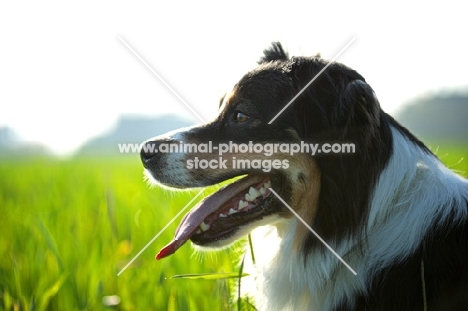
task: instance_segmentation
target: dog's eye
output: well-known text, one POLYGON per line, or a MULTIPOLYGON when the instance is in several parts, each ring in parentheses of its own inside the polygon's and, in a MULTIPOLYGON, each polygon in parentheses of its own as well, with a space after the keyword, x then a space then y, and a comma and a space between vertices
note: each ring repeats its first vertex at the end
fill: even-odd
POLYGON ((246 122, 249 118, 250 117, 245 114, 241 112, 237 112, 236 116, 235 121, 239 123, 246 122))

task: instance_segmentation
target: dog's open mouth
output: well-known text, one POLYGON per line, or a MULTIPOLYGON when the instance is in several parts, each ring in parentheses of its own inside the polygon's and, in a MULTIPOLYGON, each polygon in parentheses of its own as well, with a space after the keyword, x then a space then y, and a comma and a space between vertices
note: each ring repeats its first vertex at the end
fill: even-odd
POLYGON ((269 189, 271 186, 271 180, 267 175, 259 174, 251 174, 226 186, 202 201, 187 214, 177 228, 174 239, 157 254, 156 259, 161 259, 174 253, 186 242, 190 239, 197 245, 207 245, 211 243, 229 238, 238 230, 240 226, 259 219, 272 212, 269 208, 272 204, 273 198, 269 189))

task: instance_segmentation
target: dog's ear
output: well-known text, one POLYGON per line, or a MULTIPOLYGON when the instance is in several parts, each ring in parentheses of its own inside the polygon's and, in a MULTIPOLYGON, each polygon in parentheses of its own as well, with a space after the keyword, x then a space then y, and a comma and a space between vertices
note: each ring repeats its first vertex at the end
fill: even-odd
POLYGON ((337 103, 333 109, 332 119, 332 123, 344 125, 348 128, 355 127, 366 127, 370 129, 374 128, 380 124, 380 105, 372 88, 365 81, 357 79, 351 82, 346 85, 343 91, 339 94, 339 98, 337 103))
POLYGON ((289 56, 287 52, 286 53, 280 42, 272 42, 272 45, 268 48, 263 51, 264 55, 262 56, 258 62, 258 64, 260 64, 278 60, 288 60, 289 56))

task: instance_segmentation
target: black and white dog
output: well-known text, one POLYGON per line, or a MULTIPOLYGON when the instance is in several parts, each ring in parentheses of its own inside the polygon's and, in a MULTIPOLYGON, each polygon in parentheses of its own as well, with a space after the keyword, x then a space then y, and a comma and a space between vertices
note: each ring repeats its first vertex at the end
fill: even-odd
MULTIPOLYGON (((263 310, 468 310, 468 182, 447 169, 427 147, 382 110, 372 89, 359 73, 339 63, 332 63, 273 123, 269 123, 308 83, 328 62, 319 57, 288 57, 279 43, 275 43, 264 52, 258 67, 245 75, 223 99, 219 116, 212 122, 149 140, 142 144, 141 157, 148 176, 156 182, 174 188, 203 187, 246 175, 205 199, 185 217, 177 230, 174 240, 158 254, 158 259, 170 255, 189 239, 195 244, 207 248, 223 247, 241 238, 258 226, 270 225, 272 229, 260 244, 268 246, 269 252, 257 252, 256 301, 256 307, 263 310), (210 161, 218 159, 217 152, 173 153, 156 152, 162 144, 194 144, 209 142, 216 146, 230 142, 238 144, 299 144, 303 142, 353 144, 356 152, 345 154, 318 153, 314 155, 280 153, 273 155, 279 162, 268 171, 254 166, 196 169, 187 167, 187 162, 195 156, 200 160, 210 161), (270 187, 356 271, 356 276, 306 228, 272 192, 270 187)), ((273 156, 231 150, 224 154, 230 161, 234 158, 246 161, 271 160, 273 156)))

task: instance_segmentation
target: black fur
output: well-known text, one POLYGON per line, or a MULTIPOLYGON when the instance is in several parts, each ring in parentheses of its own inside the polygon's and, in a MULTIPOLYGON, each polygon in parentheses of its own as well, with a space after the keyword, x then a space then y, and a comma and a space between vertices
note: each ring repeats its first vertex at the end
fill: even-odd
POLYGON ((455 226, 450 222, 443 224, 442 230, 435 230, 425 237, 424 242, 413 255, 407 258, 404 262, 387 267, 385 270, 375 271, 370 292, 366 295, 360 295, 357 300, 357 304, 353 307, 344 303, 335 310, 379 310, 383 311, 390 310, 424 310, 424 301, 426 300, 427 310, 435 311, 466 310, 468 306, 468 266, 466 262, 468 255, 468 223, 464 222, 455 226))
POLYGON ((264 50, 264 55, 259 59, 258 64, 279 60, 288 60, 289 56, 287 52, 286 53, 284 49, 281 44, 281 43, 277 42, 273 42, 271 46, 267 49, 264 50))

